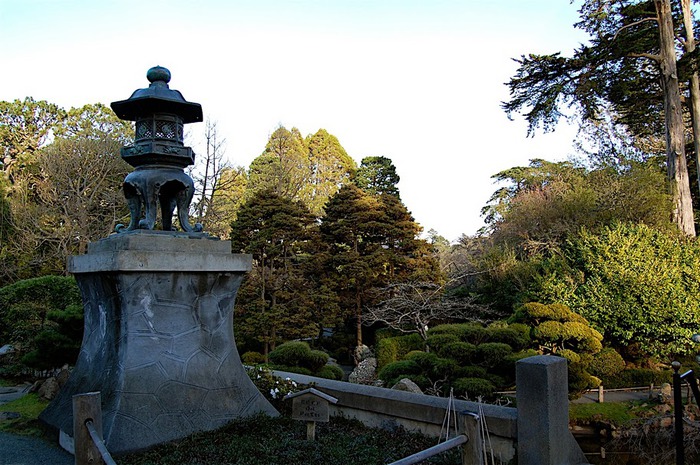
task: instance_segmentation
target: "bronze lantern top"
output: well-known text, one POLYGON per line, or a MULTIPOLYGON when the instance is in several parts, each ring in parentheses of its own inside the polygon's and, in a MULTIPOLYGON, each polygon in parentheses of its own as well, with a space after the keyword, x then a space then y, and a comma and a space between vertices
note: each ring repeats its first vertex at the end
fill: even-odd
POLYGON ((148 70, 147 79, 151 83, 148 88, 135 90, 129 99, 110 103, 112 108, 120 119, 132 121, 136 121, 140 118, 155 113, 166 113, 179 116, 184 124, 203 121, 202 108, 200 104, 186 101, 182 94, 178 90, 170 89, 168 84, 172 76, 168 69, 160 66, 155 66, 148 70))

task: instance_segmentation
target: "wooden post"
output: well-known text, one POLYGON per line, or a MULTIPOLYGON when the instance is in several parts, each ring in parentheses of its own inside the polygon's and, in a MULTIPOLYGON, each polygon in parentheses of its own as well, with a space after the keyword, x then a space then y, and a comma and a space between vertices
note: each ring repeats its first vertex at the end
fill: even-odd
POLYGON ((598 386, 598 403, 604 403, 604 388, 602 384, 598 386))
POLYGON ((307 424, 307 440, 311 441, 315 441, 315 434, 316 422, 312 421, 308 421, 307 424))
POLYGON ((460 415, 462 430, 468 439, 468 442, 462 446, 462 465, 480 465, 484 464, 483 455, 482 438, 480 426, 480 419, 479 415, 469 412, 465 412, 460 415))
POLYGON ((91 421, 102 439, 102 430, 101 397, 100 392, 93 392, 91 393, 79 394, 72 396, 73 406, 73 424, 75 459, 75 465, 96 465, 104 464, 102 457, 96 445, 92 439, 85 425, 87 421, 91 421))

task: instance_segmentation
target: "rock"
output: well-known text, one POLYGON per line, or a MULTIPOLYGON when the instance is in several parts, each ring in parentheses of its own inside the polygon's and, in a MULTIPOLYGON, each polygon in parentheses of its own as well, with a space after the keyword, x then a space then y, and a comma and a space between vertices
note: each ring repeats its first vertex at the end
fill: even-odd
POLYGON ((348 382, 359 384, 367 384, 372 385, 376 380, 376 376, 377 360, 373 356, 360 362, 358 366, 351 372, 348 378, 348 382))
POLYGON ((3 420, 8 420, 20 418, 22 416, 17 412, 0 412, 0 421, 3 420))
POLYGON ((663 383, 660 388, 658 395, 659 401, 666 404, 673 404, 673 393, 672 386, 668 383, 663 383))
POLYGON ((403 378, 391 388, 397 390, 411 392, 421 394, 424 392, 414 382, 407 378, 403 378))
POLYGON ((353 355, 356 365, 358 365, 363 361, 373 356, 372 352, 369 347, 363 344, 355 348, 353 355))
POLYGON ((0 348, 0 356, 5 355, 11 354, 15 352, 15 350, 13 346, 9 344, 6 344, 1 347, 0 348))
POLYGON ((33 393, 38 392, 45 380, 38 380, 33 383, 33 385, 29 388, 28 392, 30 393, 33 393))
POLYGON ((55 377, 50 377, 44 381, 38 391, 38 395, 43 398, 47 400, 53 400, 60 389, 60 385, 55 377))
POLYGON ((56 376, 56 379, 59 385, 59 388, 61 388, 65 385, 68 380, 70 376, 70 370, 66 364, 59 372, 56 376))

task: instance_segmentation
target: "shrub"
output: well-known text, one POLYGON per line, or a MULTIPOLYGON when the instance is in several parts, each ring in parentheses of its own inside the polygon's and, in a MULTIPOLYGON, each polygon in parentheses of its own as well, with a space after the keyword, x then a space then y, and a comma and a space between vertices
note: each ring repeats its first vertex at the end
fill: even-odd
POLYGON ((456 378, 486 378, 487 374, 487 370, 483 367, 477 366, 471 365, 473 366, 461 366, 455 373, 456 378))
POLYGON ((311 350, 301 362, 301 366, 308 368, 313 372, 316 372, 324 367, 327 363, 329 359, 329 355, 322 351, 318 350, 311 350))
POLYGON ((454 377, 455 372, 459 369, 459 365, 454 360, 443 358, 436 358, 433 365, 428 372, 429 378, 436 380, 439 380, 444 378, 451 379, 454 377))
POLYGON ((604 348, 599 353, 595 354, 592 361, 589 365, 589 371, 594 375, 604 380, 613 377, 625 369, 625 362, 621 355, 618 352, 611 348, 604 348))
POLYGON ((487 368, 491 368, 495 367, 504 361, 513 352, 511 347, 506 344, 500 343, 484 343, 477 346, 477 351, 476 358, 479 362, 478 364, 487 368))
POLYGON ((487 398, 492 397, 495 390, 495 386, 489 380, 481 378, 460 378, 455 380, 452 386, 456 395, 461 396, 465 396, 470 399, 475 399, 479 397, 487 398))
POLYGON ((461 365, 467 365, 472 363, 475 357, 477 351, 477 347, 470 343, 459 341, 451 342, 442 347, 439 352, 442 357, 449 358, 454 360, 461 365))
MULTIPOLYGON (((312 374, 321 369, 327 362, 329 357, 325 352, 317 350, 311 350, 307 342, 293 341, 282 344, 269 354, 270 361, 277 367, 283 367, 287 368, 294 367, 302 368, 312 374)), ((297 370, 293 371, 301 373, 297 370)))
POLYGON ((0 288, 0 342, 12 344, 18 351, 18 358, 24 366, 39 369, 47 369, 75 363, 82 340, 83 324, 83 308, 77 284, 72 277, 46 276, 38 278, 28 279, 0 288))
POLYGON ((529 345, 530 341, 529 329, 523 325, 512 325, 515 327, 497 328, 488 328, 488 338, 489 342, 495 342, 504 343, 510 346, 515 351, 521 351, 529 345))
POLYGON ((438 357, 435 353, 431 353, 420 351, 413 351, 406 355, 406 359, 415 362, 419 366, 421 370, 426 371, 430 369, 434 364, 438 357))
POLYGON ((292 341, 280 345, 270 352, 269 357, 270 361, 275 365, 291 367, 298 366, 302 366, 301 361, 306 359, 309 355, 311 351, 309 346, 306 342, 292 341))
POLYGON ((672 383, 672 373, 669 369, 664 371, 642 368, 636 368, 634 369, 626 369, 618 373, 614 376, 605 379, 604 384, 606 388, 617 388, 634 387, 649 386, 653 384, 658 386, 663 383, 672 383))
POLYGON ((253 351, 249 351, 242 354, 241 359, 244 364, 251 365, 256 365, 260 364, 265 363, 264 355, 258 352, 253 351))
POLYGON ((324 365, 321 369, 317 371, 315 375, 319 377, 327 379, 338 380, 338 381, 342 380, 345 374, 343 370, 339 366, 335 365, 324 365))
POLYGON ((309 369, 304 367, 294 366, 274 365, 274 369, 280 371, 300 374, 308 376, 312 376, 316 375, 309 369))
POLYGON ((378 378, 384 381, 388 385, 398 377, 403 377, 409 375, 417 375, 421 373, 421 368, 415 361, 409 360, 404 360, 391 363, 379 370, 378 378))
POLYGON ((251 367, 246 369, 247 374, 264 397, 280 412, 289 412, 291 408, 291 402, 282 400, 287 394, 305 389, 305 386, 299 385, 294 381, 288 378, 284 379, 272 374, 270 369, 259 366, 257 367, 251 367))
POLYGON ((571 350, 568 349, 564 349, 557 352, 557 355, 566 358, 568 362, 573 363, 581 363, 581 356, 575 352, 571 350))
POLYGON ((389 364, 401 360, 407 354, 413 350, 425 350, 425 343, 419 334, 408 334, 408 335, 384 338, 379 341, 376 346, 378 368, 380 369, 389 364))
POLYGON ((580 363, 568 362, 568 387, 569 399, 572 400, 580 397, 583 393, 589 389, 597 387, 599 383, 598 379, 593 377, 586 371, 584 366, 580 363))
POLYGON ((439 353, 441 353, 441 349, 447 344, 460 341, 459 340, 458 336, 454 334, 445 333, 441 334, 429 335, 426 341, 427 346, 432 350, 434 350, 439 353))

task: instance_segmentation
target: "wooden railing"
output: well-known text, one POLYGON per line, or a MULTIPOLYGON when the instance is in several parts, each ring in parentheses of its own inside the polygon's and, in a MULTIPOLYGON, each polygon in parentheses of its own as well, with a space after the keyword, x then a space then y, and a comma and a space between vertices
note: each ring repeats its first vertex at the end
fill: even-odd
POLYGON ((93 392, 73 396, 73 423, 74 433, 75 465, 117 465, 104 444, 102 432, 101 392, 93 392))
POLYGON ((463 433, 453 438, 400 460, 394 462, 389 465, 412 465, 417 464, 429 458, 452 449, 467 444, 462 448, 461 461, 461 465, 484 465, 483 447, 481 431, 481 418, 477 414, 470 412, 462 412, 460 415, 460 422, 462 426, 463 433))

